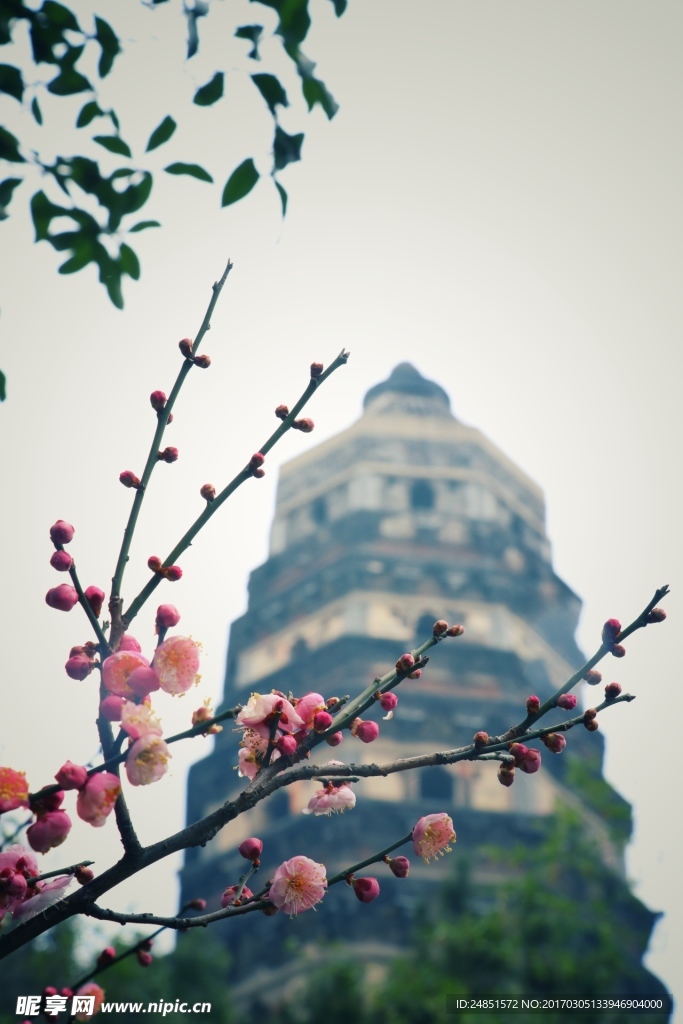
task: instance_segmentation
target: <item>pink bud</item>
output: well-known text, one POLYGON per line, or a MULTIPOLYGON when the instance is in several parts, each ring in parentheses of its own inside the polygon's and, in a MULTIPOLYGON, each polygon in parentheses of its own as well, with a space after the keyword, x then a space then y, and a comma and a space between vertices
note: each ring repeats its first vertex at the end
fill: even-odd
POLYGON ((132 651, 137 653, 141 653, 141 647, 138 641, 130 634, 123 634, 119 643, 118 651, 132 651))
POLYGON ((60 994, 70 999, 72 998, 74 994, 73 990, 65 986, 60 990, 60 994))
POLYGON ((253 469, 259 468, 265 461, 265 457, 262 453, 258 452, 251 456, 250 463, 250 467, 253 469))
POLYGON ((577 699, 575 695, 570 693, 561 694, 556 703, 557 706, 565 710, 572 710, 576 707, 577 699))
POLYGON ((85 656, 80 654, 69 658, 65 665, 65 671, 70 678, 81 681, 85 679, 90 673, 93 667, 93 662, 85 656))
POLYGON ((32 849, 40 853, 45 853, 64 842, 72 826, 69 816, 63 810, 55 810, 43 814, 27 830, 26 837, 32 849))
POLYGON ((597 670, 591 669, 586 674, 584 678, 586 682, 590 685, 596 685, 600 683, 602 679, 601 673, 597 670))
POLYGON ((514 742, 510 744, 509 750, 515 759, 515 764, 520 765, 530 750, 523 744, 514 742))
POLYGON ((192 348, 193 344, 192 339, 184 338, 179 343, 179 347, 182 354, 187 358, 192 356, 192 348))
POLYGON ((563 751, 566 746, 566 740, 564 736, 558 733, 551 733, 541 737, 545 745, 551 752, 559 754, 563 751))
POLYGON ((502 763, 498 771, 498 781, 508 789, 514 782, 515 772, 514 766, 510 766, 502 763))
POLYGON ((258 862, 263 849, 263 841, 257 838, 252 837, 243 841, 238 847, 238 851, 243 858, 253 862, 258 862))
POLYGON ((152 954, 143 949, 139 949, 136 954, 138 962, 141 966, 146 967, 150 966, 152 964, 153 960, 152 954))
MULTIPOLYGON (((234 903, 237 892, 239 887, 236 884, 225 889, 221 897, 221 907, 225 908, 234 903)), ((244 886, 239 903, 253 896, 253 892, 246 886, 244 886)))
POLYGON ((421 678, 422 674, 422 670, 420 669, 416 669, 415 671, 409 674, 408 678, 411 679, 417 679, 421 678))
POLYGON ((596 731, 599 727, 597 718, 587 719, 589 720, 584 719, 584 726, 588 732, 596 731))
POLYGON ((433 630, 433 636, 440 636, 444 634, 448 631, 448 623, 444 620, 438 620, 434 623, 433 630))
POLYGON ((458 637, 464 634, 464 626, 458 624, 450 627, 447 632, 447 635, 451 637, 458 637))
POLYGON ((528 697, 526 703, 526 709, 528 714, 537 714, 540 708, 540 700, 537 695, 533 695, 528 697))
POLYGON ((42 790, 37 793, 29 795, 29 805, 32 812, 39 817, 49 812, 55 811, 59 810, 64 799, 64 791, 60 790, 55 792, 45 792, 42 790))
POLYGON ((45 986, 42 993, 46 997, 50 997, 56 995, 58 992, 57 988, 53 986, 45 986))
POLYGON ((146 666, 142 666, 133 670, 127 678, 127 685, 137 697, 144 697, 160 688, 160 682, 156 673, 152 667, 146 666))
POLYGON ((609 646, 617 637, 621 630, 621 624, 619 620, 615 618, 609 618, 604 624, 602 631, 602 643, 609 646))
POLYGON ((326 711, 321 711, 316 713, 313 719, 313 728, 315 732, 322 733, 332 724, 332 716, 326 711))
POLYGON ((265 475, 265 470, 262 468, 256 468, 252 469, 252 473, 253 477, 258 478, 263 478, 265 475))
POLYGON ((275 413, 276 417, 284 421, 289 414, 289 410, 287 406, 282 404, 276 408, 275 413))
MULTIPOLYGON (((75 877, 77 882, 81 885, 85 885, 94 879, 94 873, 90 868, 80 865, 75 869, 75 877)), ((64 994, 64 989, 61 993, 64 994)))
POLYGON ((119 475, 119 480, 125 487, 137 489, 140 487, 140 480, 131 470, 126 470, 119 475))
POLYGON ((319 362, 313 362, 310 367, 310 372, 311 378, 316 379, 322 375, 324 367, 324 364, 319 362))
POLYGON ((205 354, 201 354, 203 355, 196 356, 194 360, 194 364, 199 368, 208 368, 211 364, 211 357, 205 354))
POLYGON ((156 390, 150 394, 150 402, 153 408, 156 412, 163 410, 167 400, 166 394, 160 390, 156 390))
POLYGON ((383 710, 387 711, 393 711, 396 707, 398 703, 398 698, 396 694, 392 692, 381 693, 379 699, 379 703, 383 710))
POLYGON ((613 656, 617 658, 622 658, 626 655, 626 650, 624 646, 619 644, 613 644, 610 649, 613 656))
POLYGON ((397 673, 402 674, 407 673, 415 665, 415 657, 410 653, 404 653, 397 661, 395 666, 397 673))
POLYGON ((59 770, 54 777, 61 788, 65 790, 70 790, 75 789, 80 790, 87 783, 88 773, 85 767, 67 761, 59 770))
POLYGON ((621 685, 617 682, 612 682, 605 687, 605 694, 606 698, 611 700, 614 699, 621 693, 622 689, 621 685))
POLYGON ((67 544, 72 540, 75 530, 73 526, 60 519, 54 523, 50 530, 50 538, 55 545, 60 544, 62 545, 67 544))
POLYGON ((306 433, 311 432, 314 428, 314 422, 309 418, 301 418, 303 419, 294 420, 291 426, 294 428, 306 433))
POLYGON ((336 747, 342 742, 343 738, 341 731, 338 731, 327 737, 326 738, 325 742, 332 747, 336 747))
POLYGON ((666 619, 666 613, 664 609, 660 608, 653 608, 648 614, 646 618, 646 623, 651 624, 662 622, 666 619))
POLYGON ((284 756, 288 756, 294 753, 297 748, 297 740, 292 734, 285 734, 280 737, 275 744, 276 749, 284 756))
POLYGON ((166 567, 163 571, 164 576, 171 582, 179 581, 183 574, 182 569, 176 565, 166 567))
POLYGON ((484 731, 479 731, 474 735, 473 740, 474 744, 478 747, 482 747, 486 745, 489 741, 489 735, 484 731))
POLYGON ((99 618, 105 597, 105 592, 95 586, 90 586, 85 590, 84 595, 90 606, 96 618, 99 618))
POLYGON ((594 708, 588 708, 584 713, 584 721, 589 721, 595 719, 597 715, 597 710, 594 708))
POLYGON ((180 614, 175 606, 171 604, 163 604, 158 607, 156 615, 156 624, 157 630, 162 629, 167 629, 176 626, 180 619, 180 614))
POLYGON ((59 572, 67 571, 73 566, 73 558, 65 551, 60 549, 54 551, 50 559, 50 565, 59 572))
POLYGON ((196 898, 188 902, 187 908, 190 909, 201 911, 205 910, 207 905, 207 900, 200 898, 196 898))
POLYGON ((398 856, 387 860, 387 864, 394 875, 399 878, 403 878, 408 876, 410 867, 410 862, 408 858, 404 856, 398 856))
POLYGON ((122 710, 126 702, 125 698, 115 695, 111 695, 104 698, 100 705, 100 713, 102 717, 108 721, 121 721, 122 710))
POLYGON ((148 567, 151 571, 155 572, 159 572, 163 568, 163 564, 161 559, 157 556, 150 556, 147 561, 148 567))
POLYGON ((355 736, 365 743, 373 742, 379 734, 379 727, 375 721, 363 721, 356 727, 355 736))
POLYGON ((157 457, 159 461, 164 461, 169 464, 177 461, 179 454, 178 449, 174 447, 166 447, 163 451, 159 451, 157 457))
POLYGON ((535 749, 529 749, 523 760, 519 765, 520 770, 521 770, 527 774, 532 774, 538 771, 541 765, 541 755, 539 751, 535 749))
POLYGON ((200 490, 200 494, 207 502, 211 502, 215 499, 216 491, 215 487, 211 484, 206 483, 202 486, 200 490))
POLYGON ((354 878, 352 884, 356 897, 363 903, 368 903, 374 900, 380 894, 380 887, 377 879, 373 877, 362 877, 360 878, 354 878))
POLYGON ((116 958, 116 950, 110 946, 102 950, 98 957, 96 962, 98 967, 101 968, 106 966, 113 962, 116 958))
POLYGON ((47 592, 45 600, 48 606, 55 609, 69 612, 78 602, 78 594, 73 586, 67 584, 63 584, 51 589, 47 592))

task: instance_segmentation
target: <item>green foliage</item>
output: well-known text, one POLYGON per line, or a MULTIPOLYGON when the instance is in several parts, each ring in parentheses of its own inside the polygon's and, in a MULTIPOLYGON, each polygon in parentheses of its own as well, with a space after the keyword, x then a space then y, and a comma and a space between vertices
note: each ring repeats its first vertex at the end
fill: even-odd
POLYGON ((259 178, 259 174, 255 167, 253 159, 249 158, 237 167, 228 180, 224 189, 222 197, 222 206, 226 206, 240 200, 252 190, 259 178))
POLYGON ((222 98, 224 90, 224 74, 221 72, 217 72, 208 83, 198 89, 195 94, 193 100, 194 104, 201 106, 210 106, 222 98))
POLYGON ((630 804, 616 793, 603 777, 601 773, 583 759, 572 756, 567 762, 567 783, 579 793, 586 802, 602 819, 618 842, 625 843, 629 840, 632 830, 632 816, 630 804))
POLYGON ((147 144, 145 152, 149 152, 157 148, 169 140, 174 133, 177 127, 176 121, 170 116, 166 116, 159 125, 152 133, 147 144))

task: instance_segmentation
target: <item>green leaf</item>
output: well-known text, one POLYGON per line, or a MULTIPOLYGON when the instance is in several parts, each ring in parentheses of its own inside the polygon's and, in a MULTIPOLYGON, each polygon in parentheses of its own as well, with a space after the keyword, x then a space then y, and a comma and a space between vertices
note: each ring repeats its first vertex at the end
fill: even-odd
POLYGON ((32 198, 30 204, 31 214, 36 234, 36 241, 44 240, 49 238, 49 230, 52 219, 57 216, 67 214, 69 211, 52 203, 42 191, 38 191, 32 198))
POLYGON ((120 130, 120 123, 115 111, 116 110, 110 109, 107 113, 115 128, 117 132, 120 130))
POLYGON ((35 120, 39 125, 43 125, 43 118, 41 109, 39 104, 37 98, 34 97, 31 103, 31 111, 33 116, 35 120))
POLYGON ((6 211, 8 206, 12 199, 14 190, 22 183, 23 179, 10 177, 0 182, 0 220, 6 220, 8 216, 6 211))
POLYGON ((97 143, 110 152, 119 155, 125 156, 130 158, 132 155, 130 148, 119 136, 97 136, 93 137, 93 141, 97 143))
POLYGON ((129 233, 135 233, 139 232, 148 228, 156 227, 160 227, 161 225, 158 221, 154 220, 146 220, 138 223, 129 229, 129 233))
POLYGON ((6 377, 4 373, 0 370, 0 401, 6 401, 6 377))
POLYGON ((108 22, 98 16, 95 16, 95 24, 96 28, 95 37, 101 48, 101 54, 98 66, 98 73, 100 78, 104 78, 111 70, 117 54, 121 52, 121 48, 119 38, 111 27, 108 22))
POLYGON ((206 182, 213 183, 213 178, 206 170, 199 165, 181 162, 176 162, 163 169, 168 173, 175 175, 189 175, 206 182))
POLYGON ((289 103, 285 90, 276 76, 266 73, 260 73, 251 75, 252 80, 261 94, 273 116, 276 114, 276 107, 279 105, 287 107, 289 103))
POLYGON ((120 247, 120 262, 122 271, 135 280, 139 279, 141 270, 139 260, 135 252, 127 245, 124 242, 120 247))
POLYGON ((61 275, 66 275, 78 272, 90 263, 94 258, 93 250, 91 244, 84 244, 78 247, 80 251, 76 251, 72 256, 59 266, 58 271, 61 275))
POLYGON ((197 105, 202 106, 207 106, 211 105, 217 101, 223 96, 224 86, 224 74, 218 71, 209 82, 197 90, 192 101, 197 105))
POLYGON ((345 11, 347 7, 347 0, 332 0, 335 11, 337 17, 341 17, 345 11))
POLYGON ((260 60, 260 55, 258 51, 258 47, 263 31, 263 26, 255 24, 250 25, 245 25, 238 28, 235 33, 235 37, 250 40, 252 44, 252 48, 248 54, 248 57, 255 60, 260 60))
POLYGON ((309 111, 318 103, 322 108, 330 121, 338 111, 339 107, 335 100, 322 81, 314 77, 304 78, 302 90, 308 106, 309 111))
POLYGON ((144 172, 142 180, 136 184, 132 184, 120 195, 122 214, 128 214, 133 213, 139 210, 147 201, 150 195, 153 184, 153 178, 150 172, 144 172))
POLYGON ((280 20, 275 33, 282 37, 286 50, 294 49, 305 39, 311 24, 311 20, 308 10, 308 0, 255 0, 276 10, 280 20))
POLYGON ((222 195, 221 206, 225 207, 244 198, 253 188, 259 179, 260 175, 256 169, 252 158, 248 158, 239 165, 232 173, 226 184, 222 195))
POLYGON ((289 164, 301 160, 301 148, 304 138, 304 133, 299 133, 295 135, 290 135, 282 130, 279 126, 276 126, 273 146, 274 164, 275 170, 281 170, 289 164))
POLYGON ((44 17, 44 22, 63 31, 68 30, 79 32, 80 27, 74 14, 70 9, 54 0, 45 0, 40 12, 44 17))
POLYGON ((288 198, 286 190, 275 180, 275 184, 280 196, 282 207, 282 213, 283 219, 286 215, 288 198))
POLYGON ((176 121, 170 116, 166 116, 155 130, 151 134, 146 147, 146 152, 149 152, 157 148, 166 142, 171 138, 177 127, 176 121))
POLYGON ((21 102, 23 98, 24 86, 21 72, 18 68, 8 64, 0 64, 0 92, 10 95, 14 98, 21 102))
POLYGON ((76 121, 76 127, 81 128, 86 126, 92 122, 97 117, 104 116, 104 113, 99 106, 97 102, 93 101, 89 101, 81 108, 76 121))
POLYGON ((0 126, 0 159, 15 163, 26 162, 24 157, 19 153, 19 142, 17 138, 4 128, 0 126))
POLYGON ((68 68, 60 73, 57 77, 50 81, 47 86, 48 91, 54 95, 63 96, 73 95, 85 91, 89 91, 93 88, 87 78, 72 68, 68 68))

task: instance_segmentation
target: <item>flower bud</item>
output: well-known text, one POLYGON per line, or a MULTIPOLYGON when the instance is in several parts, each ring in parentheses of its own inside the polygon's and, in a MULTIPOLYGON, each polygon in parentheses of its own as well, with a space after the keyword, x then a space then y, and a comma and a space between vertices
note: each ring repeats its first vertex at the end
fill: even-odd
POLYGON ((622 689, 621 685, 617 682, 613 682, 608 684, 605 688, 605 694, 606 698, 611 700, 614 699, 621 693, 622 689))
POLYGON ((60 790, 55 792, 45 792, 41 790, 34 794, 29 794, 29 806, 31 811, 37 816, 41 816, 47 813, 59 810, 64 799, 64 791, 60 790))
POLYGON ((163 573, 166 578, 171 582, 176 582, 182 577, 183 573, 181 568, 176 565, 172 565, 164 568, 163 573))
POLYGON ((590 669, 586 674, 584 678, 586 682, 590 685, 595 685, 599 684, 602 680, 602 674, 598 671, 594 669, 590 669))
POLYGON ((211 484, 207 483, 202 486, 200 490, 200 494, 207 502, 211 502, 215 499, 216 491, 215 487, 211 484))
POLYGON ((572 710, 576 707, 577 699, 575 695, 570 693, 563 694, 557 699, 556 706, 565 710, 572 710))
POLYGON ((103 699, 100 705, 100 714, 106 720, 112 722, 117 721, 121 721, 122 710, 126 702, 124 697, 113 695, 109 695, 103 699))
POLYGON ((379 696, 379 701, 380 705, 384 711, 393 711, 396 707, 398 703, 398 698, 396 694, 390 691, 391 692, 383 693, 379 696))
POLYGON ((57 988, 49 985, 44 987, 42 994, 45 997, 51 997, 57 994, 58 992, 57 988))
POLYGON ((447 636, 452 637, 458 637, 464 634, 465 629, 463 625, 457 624, 450 627, 447 631, 447 636))
POLYGON ((172 413, 168 415, 167 422, 166 420, 167 425, 170 425, 173 421, 174 417, 172 413))
POLYGON ((584 713, 584 720, 587 721, 595 719, 597 715, 597 710, 594 708, 588 708, 584 713))
POLYGON ((256 478, 263 478, 265 475, 265 470, 261 468, 252 469, 252 475, 256 478))
POLYGON ((95 586, 89 586, 84 593, 85 598, 90 606, 96 618, 99 618, 105 597, 105 593, 99 588, 95 586))
POLYGON ((592 732, 598 730, 599 724, 597 718, 592 718, 594 719, 584 720, 584 725, 587 731, 592 732))
POLYGON ((207 900, 200 898, 195 898, 187 903, 187 908, 190 909, 201 911, 205 910, 207 905, 207 900))
POLYGON ((363 903, 369 903, 379 896, 380 888, 377 878, 372 877, 353 878, 352 884, 356 897, 363 903))
POLYGON ((90 673, 93 667, 93 663, 90 659, 83 655, 79 654, 69 658, 65 665, 65 671, 70 678, 81 681, 85 679, 90 673))
POLYGON ((81 865, 79 865, 75 870, 74 874, 77 882, 81 885, 85 885, 92 881, 95 876, 93 871, 88 867, 81 865))
POLYGON ((379 734, 379 727, 375 721, 361 721, 355 730, 355 736, 365 743, 373 742, 379 734))
POLYGON ((484 731, 479 731, 474 735, 473 740, 475 747, 482 747, 486 745, 489 741, 489 735, 484 731))
POLYGON ((121 637, 118 648, 118 651, 132 651, 137 653, 141 653, 141 647, 138 641, 130 634, 125 634, 121 637))
POLYGON ((53 524, 50 529, 50 537, 53 543, 62 545, 67 544, 72 540, 75 530, 72 525, 60 519, 53 524))
POLYGON ((604 624, 602 631, 602 644, 609 645, 614 642, 614 641, 621 631, 621 624, 619 620, 615 618, 609 618, 604 624))
POLYGON ((408 876, 410 867, 410 862, 408 858, 404 856, 398 856, 394 858, 386 858, 386 862, 393 874, 400 879, 408 876))
POLYGON ((180 614, 175 606, 171 604, 162 604, 157 609, 155 624, 158 630, 171 628, 177 625, 180 619, 180 614))
POLYGON ((235 902, 235 898, 239 887, 234 885, 226 888, 221 897, 221 907, 225 908, 235 903, 235 905, 239 905, 245 900, 253 896, 253 892, 246 886, 243 887, 241 896, 239 901, 235 902))
POLYGON ((526 710, 529 715, 537 714, 540 708, 541 702, 537 695, 532 695, 526 699, 526 710))
POLYGON ((160 390, 156 390, 150 394, 150 402, 153 408, 156 412, 163 410, 167 400, 166 394, 160 390))
POLYGON ((201 354, 203 355, 196 356, 194 360, 195 365, 200 368, 208 368, 211 364, 211 357, 205 354, 201 354))
POLYGON ((409 674, 408 678, 411 679, 417 679, 421 678, 422 674, 422 670, 420 669, 416 669, 415 671, 409 674))
POLYGON ((72 998, 74 994, 73 990, 67 987, 63 987, 60 991, 60 995, 64 996, 68 999, 72 998))
POLYGON ((651 610, 646 617, 646 624, 652 624, 661 622, 666 619, 666 613, 664 609, 658 607, 651 610))
POLYGON ((332 716, 326 711, 321 711, 316 713, 313 719, 313 730, 318 733, 324 732, 332 723, 332 716))
POLYGON ((297 741, 293 735, 289 734, 285 734, 280 737, 275 744, 276 749, 284 756, 288 756, 294 753, 297 748, 297 741))
POLYGON ((160 689, 160 681, 154 669, 149 666, 141 666, 136 668, 128 675, 127 684, 136 696, 143 698, 160 689))
POLYGON ((309 418, 304 418, 293 421, 291 425, 294 429, 297 429, 303 432, 307 433, 311 432, 314 428, 314 422, 309 418))
POLYGON ((158 556, 150 556, 147 560, 148 568, 154 572, 159 572, 163 568, 163 564, 161 560, 158 556))
POLYGON ((119 479, 122 484, 129 488, 139 489, 141 483, 139 478, 130 470, 126 470, 119 475, 119 479))
POLYGON ((433 636, 439 636, 445 634, 448 630, 448 623, 444 620, 438 620, 434 623, 433 630, 433 636))
POLYGON ((59 770, 54 777, 61 788, 65 790, 80 789, 86 784, 88 776, 87 769, 83 766, 77 765, 68 760, 59 770))
POLYGON ((322 375, 324 367, 323 363, 317 362, 313 362, 310 367, 310 372, 311 378, 316 379, 322 375))
POLYGON ((147 951, 143 949, 139 949, 136 954, 138 962, 142 967, 146 967, 150 966, 153 961, 152 955, 147 951))
POLYGON ((153 942, 151 938, 149 938, 140 943, 140 948, 144 950, 149 951, 153 948, 153 942))
POLYGON ((276 417, 282 420, 286 419, 289 414, 289 410, 287 406, 282 404, 276 408, 275 413, 276 417))
POLYGON ((102 950, 96 961, 98 968, 102 968, 112 963, 116 958, 116 950, 110 946, 102 950))
POLYGON ((551 752, 559 754, 563 751, 566 746, 566 739, 562 734, 556 733, 551 733, 541 737, 542 741, 551 752))
POLYGON ((539 751, 535 749, 529 749, 526 755, 519 765, 520 770, 528 774, 532 774, 539 770, 541 765, 541 755, 539 751))
POLYGON ((254 862, 258 862, 260 858, 263 848, 263 841, 257 838, 252 837, 243 841, 238 847, 238 851, 244 859, 254 862))
POLYGON ((179 453, 177 448, 168 446, 163 450, 158 452, 157 457, 159 461, 163 461, 170 464, 178 460, 179 453))
POLYGON ((625 656, 626 650, 624 646, 619 644, 613 644, 610 649, 613 656, 617 658, 621 658, 625 656))
POLYGON ((338 731, 327 737, 326 738, 325 742, 332 747, 336 747, 342 742, 343 738, 341 731, 338 731))
POLYGON ((70 611, 78 601, 78 594, 73 586, 67 584, 63 584, 51 589, 46 594, 45 600, 49 607, 57 610, 70 611))
POLYGON ((530 750, 522 743, 512 742, 509 747, 510 752, 515 759, 515 764, 519 766, 530 750))
POLYGON ((192 355, 192 340, 188 338, 183 338, 179 343, 179 347, 181 352, 185 358, 190 358, 192 355))
POLYGON ((54 551, 50 559, 50 565, 59 572, 67 571, 73 566, 73 558, 64 550, 59 549, 54 551))
POLYGON ((31 848, 39 853, 46 853, 51 849, 62 844, 66 839, 72 826, 69 816, 63 810, 55 810, 41 814, 33 824, 27 829, 26 837, 31 848))
POLYGON ((409 653, 404 653, 397 661, 395 666, 397 673, 402 674, 408 673, 415 663, 415 659, 413 655, 409 653))
POLYGON ((514 783, 515 771, 515 767, 506 764, 502 764, 499 769, 497 775, 499 782, 503 785, 508 788, 514 783))

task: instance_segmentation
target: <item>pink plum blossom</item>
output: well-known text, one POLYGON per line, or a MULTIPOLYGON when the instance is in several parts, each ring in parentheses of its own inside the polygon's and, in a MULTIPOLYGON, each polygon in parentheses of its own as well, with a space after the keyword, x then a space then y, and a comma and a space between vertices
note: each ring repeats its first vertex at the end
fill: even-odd
POLYGON ((334 812, 342 812, 355 806, 356 800, 356 795, 346 783, 336 785, 329 783, 314 793, 309 801, 308 806, 304 809, 303 814, 330 815, 334 812))
POLYGON ((281 695, 272 693, 264 695, 252 693, 247 704, 236 717, 236 724, 253 729, 266 739, 270 734, 270 721, 275 712, 280 711, 278 727, 282 732, 291 733, 303 727, 304 723, 302 719, 291 703, 281 695))
POLYGON ((172 636, 159 645, 154 656, 153 667, 159 679, 161 689, 172 695, 177 695, 185 692, 198 680, 199 658, 199 645, 189 637, 172 636))
POLYGON ((327 886, 326 869, 324 865, 317 863, 305 856, 295 856, 278 867, 273 875, 268 897, 276 907, 291 915, 295 915, 309 909, 322 900, 327 886))
POLYGON ((128 678, 134 670, 143 667, 149 667, 149 661, 138 652, 126 650, 120 651, 105 659, 102 666, 102 681, 107 690, 111 693, 129 699, 134 696, 134 692, 128 685, 128 678))
POLYGON ((326 703, 324 698, 318 693, 311 692, 305 695, 296 702, 296 712, 303 721, 303 728, 310 730, 313 726, 313 719, 317 713, 326 710, 326 703))
POLYGON ((79 987, 75 993, 76 996, 94 996, 95 1000, 93 1010, 93 1014, 81 1013, 75 1015, 77 1021, 88 1021, 90 1017, 99 1012, 105 997, 105 991, 98 985, 94 981, 90 981, 79 987))
POLYGON ((151 733, 143 736, 132 744, 128 752, 126 760, 126 773, 131 784, 135 786, 147 785, 159 780, 168 771, 168 760, 172 756, 165 741, 158 735, 151 733))
MULTIPOLYGON (((221 907, 225 908, 234 903, 239 886, 235 885, 226 888, 221 897, 221 907)), ((249 898, 253 897, 253 893, 247 886, 243 886, 239 903, 249 898)))
POLYGON ((121 725, 126 732, 134 741, 151 734, 162 735, 162 729, 160 721, 154 714, 151 707, 147 704, 136 704, 131 701, 125 701, 121 713, 121 725))
POLYGON ((118 651, 133 651, 139 653, 141 652, 141 646, 137 640, 131 635, 126 633, 121 638, 119 644, 118 651))
POLYGON ((412 832, 412 839, 415 852, 428 863, 430 859, 440 856, 446 851, 451 852, 450 843, 456 840, 452 819, 444 812, 424 816, 419 819, 412 832))
POLYGON ((0 767, 0 814, 28 805, 28 795, 29 791, 25 773, 17 771, 9 767, 0 767))
POLYGON ((29 844, 35 851, 43 854, 64 842, 72 827, 71 819, 63 810, 55 810, 39 816, 35 822, 28 829, 26 835, 29 844))
POLYGON ((150 693, 157 691, 160 687, 160 683, 157 674, 153 668, 151 666, 135 668, 130 674, 127 681, 129 687, 137 697, 145 697, 150 693))
POLYGON ((77 812, 79 817, 95 827, 102 827, 112 810, 121 790, 120 782, 117 776, 108 772, 99 772, 90 776, 84 788, 79 792, 77 800, 77 812))
POLYGON ((80 789, 86 784, 88 776, 87 769, 83 766, 77 765, 68 760, 59 770, 54 777, 63 790, 80 789))
POLYGON ((244 747, 240 747, 238 755, 238 776, 245 777, 251 780, 256 776, 260 768, 260 761, 257 759, 256 752, 244 747))
POLYGON ((63 875, 45 882, 40 882, 29 888, 36 894, 25 899, 12 911, 12 915, 15 920, 28 920, 58 902, 66 895, 65 891, 73 880, 73 875, 63 875))
POLYGON ((125 698, 111 694, 103 699, 100 706, 100 714, 108 721, 120 721, 123 708, 126 702, 125 698))

